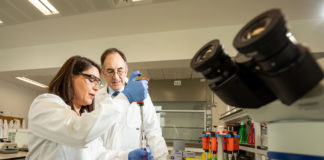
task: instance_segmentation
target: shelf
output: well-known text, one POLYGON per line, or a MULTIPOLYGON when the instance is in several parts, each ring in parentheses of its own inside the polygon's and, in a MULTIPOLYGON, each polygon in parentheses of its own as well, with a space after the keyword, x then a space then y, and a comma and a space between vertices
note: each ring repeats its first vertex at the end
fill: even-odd
POLYGON ((157 113, 162 112, 177 112, 180 113, 178 112, 183 113, 205 113, 205 110, 156 110, 157 113))
POLYGON ((178 128, 192 129, 205 129, 202 127, 180 127, 174 126, 176 127, 172 126, 161 126, 161 128, 173 128, 180 129, 178 128))
POLYGON ((242 145, 240 144, 239 150, 243 150, 245 151, 254 153, 263 155, 267 156, 267 150, 255 148, 255 146, 251 145, 242 145))
POLYGON ((187 141, 201 141, 201 139, 172 139, 174 138, 171 139, 165 138, 165 141, 172 141, 176 140, 187 141))
POLYGON ((241 109, 234 109, 221 115, 220 120, 222 120, 226 123, 239 123, 241 120, 246 119, 249 117, 246 112, 241 109))
MULTIPOLYGON (((197 153, 204 153, 204 150, 201 148, 187 147, 185 147, 185 151, 189 151, 197 153)), ((167 146, 168 150, 171 151, 172 151, 173 147, 171 146, 167 146)))
POLYGON ((0 119, 5 120, 6 118, 8 124, 11 120, 17 119, 20 120, 20 124, 22 124, 23 120, 23 118, 17 117, 8 116, 0 115, 0 119))

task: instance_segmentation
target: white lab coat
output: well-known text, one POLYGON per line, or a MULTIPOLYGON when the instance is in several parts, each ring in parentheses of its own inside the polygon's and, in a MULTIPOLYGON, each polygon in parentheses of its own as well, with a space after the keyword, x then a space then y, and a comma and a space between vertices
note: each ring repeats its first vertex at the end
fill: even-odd
POLYGON ((121 115, 120 107, 128 106, 129 102, 124 94, 121 94, 116 97, 116 101, 112 102, 107 102, 95 105, 95 110, 89 113, 83 113, 82 116, 78 116, 59 96, 52 94, 42 94, 35 99, 31 105, 28 116, 29 138, 28 148, 30 149, 26 159, 29 160, 86 160, 111 159, 121 159, 128 160, 128 152, 124 151, 106 150, 99 135, 105 134, 106 130, 112 127, 117 122, 121 115))
MULTIPOLYGON (((140 108, 136 103, 131 103, 133 104, 121 106, 120 108, 122 112, 120 121, 113 127, 109 130, 102 136, 104 145, 107 149, 120 150, 125 151, 129 151, 140 147, 140 129, 141 125, 140 108)), ((168 156, 168 152, 166 144, 162 134, 159 122, 157 118, 156 112, 152 102, 149 95, 144 101, 143 111, 144 117, 144 129, 146 137, 147 135, 148 142, 152 150, 152 154, 155 160, 165 160, 168 156)), ((117 98, 111 98, 111 92, 109 96, 107 92, 107 87, 104 87, 97 92, 95 100, 96 103, 104 103, 101 101, 109 101, 108 103, 114 102, 117 98)))

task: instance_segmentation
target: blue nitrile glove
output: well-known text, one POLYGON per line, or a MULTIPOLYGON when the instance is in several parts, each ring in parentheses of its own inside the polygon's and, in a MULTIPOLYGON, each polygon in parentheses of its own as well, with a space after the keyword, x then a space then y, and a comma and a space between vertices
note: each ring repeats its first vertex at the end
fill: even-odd
POLYGON ((144 158, 142 157, 148 154, 148 152, 141 148, 138 149, 136 149, 130 152, 129 152, 128 156, 128 160, 141 160, 144 158))
POLYGON ((151 152, 149 152, 147 159, 148 160, 154 160, 151 152))
POLYGON ((142 74, 138 71, 135 71, 130 75, 129 80, 123 91, 122 91, 128 99, 130 103, 135 102, 142 101, 147 97, 148 89, 148 82, 145 80, 135 80, 136 76, 138 76, 142 74))
POLYGON ((154 160, 152 155, 152 151, 150 147, 148 146, 147 145, 146 150, 148 153, 147 160, 154 160))

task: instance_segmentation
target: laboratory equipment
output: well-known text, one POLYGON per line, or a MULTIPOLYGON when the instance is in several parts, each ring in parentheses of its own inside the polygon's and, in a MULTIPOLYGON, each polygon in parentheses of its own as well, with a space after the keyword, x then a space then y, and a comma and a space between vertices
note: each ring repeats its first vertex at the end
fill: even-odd
MULTIPOLYGON (((137 102, 138 106, 139 105, 141 117, 141 125, 140 140, 140 147, 147 151, 148 152, 152 152, 149 149, 148 141, 146 135, 145 137, 144 124, 144 116, 143 112, 144 100, 142 101, 137 102)), ((149 79, 144 77, 139 80, 146 80, 148 83, 149 79)), ((143 160, 146 160, 148 155, 145 155, 143 158, 143 160)))
POLYGON ((210 132, 204 131, 203 130, 202 137, 202 147, 205 152, 205 159, 207 160, 208 158, 208 154, 210 146, 210 136, 211 136, 210 132))
POLYGON ((210 147, 212 154, 212 160, 215 160, 215 157, 217 153, 217 140, 216 133, 215 132, 211 132, 211 147, 210 147))
POLYGON ((254 145, 255 143, 255 133, 254 124, 252 121, 251 124, 250 129, 248 135, 247 144, 254 145))
POLYGON ((229 144, 228 137, 228 130, 224 130, 222 131, 223 135, 223 148, 224 154, 223 152, 224 156, 224 159, 227 160, 228 158, 228 142, 229 144))
POLYGON ((4 154, 13 153, 17 153, 19 151, 16 143, 12 142, 1 142, 0 145, 0 153, 6 153, 4 154))
POLYGON ((29 137, 28 139, 29 131, 26 129, 17 129, 17 131, 15 135, 15 143, 17 143, 17 146, 20 151, 28 151, 28 143, 29 137))
POLYGON ((238 159, 239 149, 239 143, 240 135, 237 135, 235 131, 234 133, 234 150, 233 157, 234 155, 234 160, 237 160, 238 159))
POLYGON ((234 153, 234 137, 233 132, 230 131, 227 135, 226 133, 227 144, 226 142, 227 148, 227 152, 228 160, 232 160, 234 153))
POLYGON ((4 120, 0 119, 0 138, 4 138, 3 135, 3 121, 4 120))
POLYGON ((243 122, 241 122, 240 127, 239 133, 240 137, 239 142, 241 144, 246 144, 247 143, 247 139, 248 133, 247 135, 246 127, 243 122))
POLYGON ((195 71, 199 72, 208 80, 210 89, 224 102, 229 105, 241 108, 251 116, 254 121, 261 122, 267 122, 268 132, 268 157, 271 159, 283 160, 316 159, 324 159, 324 154, 323 149, 324 139, 321 134, 324 130, 324 88, 323 73, 320 67, 312 55, 309 49, 297 43, 295 39, 286 27, 286 23, 283 15, 280 9, 271 9, 254 18, 243 27, 234 38, 233 45, 239 52, 235 57, 231 58, 225 52, 222 45, 219 40, 212 40, 201 48, 192 59, 191 66, 195 71), (312 131, 312 135, 307 138, 303 138, 305 131, 312 131))
POLYGON ((217 159, 219 160, 223 160, 227 158, 227 155, 224 154, 227 153, 223 151, 225 151, 224 148, 226 145, 225 136, 224 136, 225 134, 220 132, 216 132, 217 144, 217 159))
POLYGON ((8 132, 8 136, 7 140, 8 142, 12 142, 16 144, 17 148, 18 149, 24 151, 28 151, 28 134, 29 134, 27 129, 9 129, 8 132))

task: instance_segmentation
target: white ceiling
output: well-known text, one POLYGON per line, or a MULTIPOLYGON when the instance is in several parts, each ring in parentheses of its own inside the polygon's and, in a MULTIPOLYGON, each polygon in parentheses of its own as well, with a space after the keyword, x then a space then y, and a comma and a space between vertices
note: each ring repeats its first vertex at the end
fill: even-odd
POLYGON ((49 16, 42 15, 39 10, 26 0, 0 0, 0 19, 5 22, 3 26, 12 25, 42 20, 49 19, 58 18, 68 16, 84 14, 94 12, 104 11, 119 8, 137 6, 135 5, 152 4, 171 1, 173 0, 147 0, 136 2, 132 2, 132 0, 48 0, 60 13, 60 14, 49 16))
POLYGON ((288 14, 290 20, 318 18, 323 15, 324 0, 221 0, 149 0, 151 3, 140 5, 133 5, 129 7, 113 8, 109 2, 117 0, 48 0, 55 5, 62 14, 53 16, 45 16, 25 0, 0 0, 0 19, 3 19, 4 23, 0 29, 0 49, 46 44, 57 43, 68 41, 74 41, 104 37, 127 35, 136 34, 188 29, 221 26, 245 24, 250 19, 270 8, 281 8, 287 16, 288 14))
MULTIPOLYGON (((50 16, 44 16, 33 6, 26 0, 0 0, 0 20, 4 21, 4 24, 0 25, 0 50, 28 46, 57 43, 69 41, 75 41, 95 38, 126 35, 188 29, 213 27, 217 26, 240 25, 244 24, 250 19, 270 8, 281 8, 290 20, 308 19, 319 18, 323 15, 324 0, 214 0, 147 0, 138 5, 130 3, 122 7, 118 6, 126 0, 49 0, 59 11, 60 15, 50 16)), ((189 67, 190 60, 177 60, 179 61, 161 62, 152 62, 129 64, 130 70, 139 69, 146 75, 152 79, 177 79, 200 78, 199 74, 193 72, 189 67)), ((15 76, 25 76, 47 84, 57 70, 57 68, 50 68, 48 69, 6 72, 1 73, 0 79, 8 80, 18 84, 25 84, 17 80, 13 80, 15 76)))

